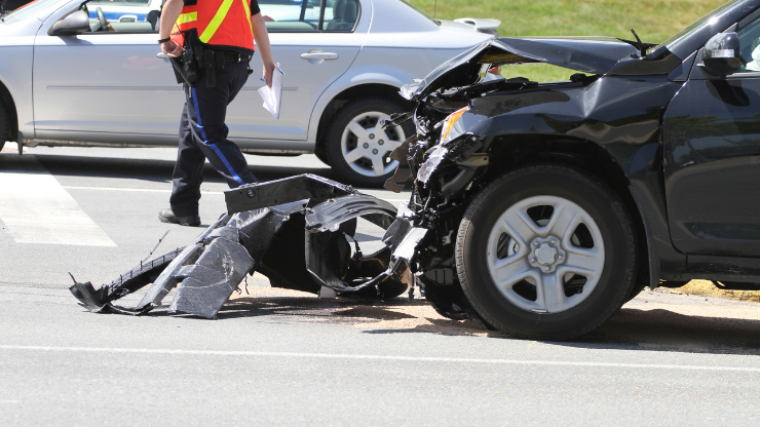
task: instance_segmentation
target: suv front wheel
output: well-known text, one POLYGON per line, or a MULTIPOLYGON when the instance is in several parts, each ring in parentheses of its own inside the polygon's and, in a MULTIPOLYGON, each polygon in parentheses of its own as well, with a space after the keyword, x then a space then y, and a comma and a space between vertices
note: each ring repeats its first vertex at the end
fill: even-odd
POLYGON ((459 229, 456 250, 456 265, 463 291, 477 313, 489 324, 517 337, 557 340, 570 339, 591 331, 611 317, 626 300, 633 286, 635 266, 635 243, 631 220, 618 196, 599 180, 564 166, 541 165, 519 169, 500 178, 485 188, 469 206, 459 229))
POLYGON ((382 129, 381 122, 389 119, 390 114, 405 112, 404 106, 384 98, 365 98, 350 102, 340 109, 333 119, 326 136, 324 153, 328 163, 340 176, 342 180, 353 185, 374 187, 381 186, 393 174, 398 162, 389 158, 390 153, 414 133, 414 128, 410 121, 400 125, 382 129))

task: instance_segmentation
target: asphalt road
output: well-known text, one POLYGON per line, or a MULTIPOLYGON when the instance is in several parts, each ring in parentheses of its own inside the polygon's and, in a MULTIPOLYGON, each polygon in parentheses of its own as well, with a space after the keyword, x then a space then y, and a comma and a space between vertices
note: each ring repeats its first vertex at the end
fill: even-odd
MULTIPOLYGON (((255 275, 214 321, 157 313, 142 317, 91 314, 82 310, 68 292, 69 272, 79 279, 103 283, 145 258, 166 230, 170 230, 157 252, 184 245, 203 229, 165 225, 156 220, 157 211, 167 206, 174 152, 168 149, 31 149, 20 158, 9 145, 0 154, 0 426, 204 425, 425 426, 484 425, 519 426, 760 425, 760 413, 755 406, 760 396, 760 315, 755 304, 646 292, 627 304, 605 327, 577 341, 563 343, 516 340, 485 329, 478 321, 456 322, 441 318, 420 299, 397 298, 389 301, 321 300, 311 295, 269 288, 265 278, 255 275)), ((331 171, 312 156, 285 158, 248 156, 254 173, 263 180, 309 171, 331 177, 331 171)), ((206 225, 224 211, 224 183, 209 168, 201 202, 201 218, 206 225)), ((369 245, 378 231, 365 224, 358 231, 369 245)), ((371 193, 390 200, 402 200, 405 196, 381 191, 371 193)))

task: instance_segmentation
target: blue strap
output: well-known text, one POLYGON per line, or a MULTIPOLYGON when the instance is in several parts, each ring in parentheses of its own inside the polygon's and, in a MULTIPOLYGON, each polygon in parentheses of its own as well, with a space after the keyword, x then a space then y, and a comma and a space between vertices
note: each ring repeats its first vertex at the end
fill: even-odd
POLYGON ((231 174, 234 180, 240 185, 245 185, 246 183, 240 178, 222 152, 216 144, 209 144, 202 122, 197 97, 196 90, 193 86, 191 89, 198 129, 200 132, 204 144, 212 148, 231 174))

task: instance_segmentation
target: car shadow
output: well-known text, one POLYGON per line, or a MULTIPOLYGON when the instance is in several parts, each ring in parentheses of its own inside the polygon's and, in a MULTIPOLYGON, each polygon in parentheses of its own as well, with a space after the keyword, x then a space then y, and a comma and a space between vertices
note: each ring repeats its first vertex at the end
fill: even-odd
MULTIPOLYGON (((218 319, 270 316, 274 318, 296 322, 305 321, 354 326, 363 329, 366 334, 409 334, 417 333, 465 336, 476 336, 505 339, 513 338, 507 334, 489 329, 479 320, 456 321, 439 316, 425 300, 397 298, 386 301, 352 299, 322 300, 304 293, 305 297, 238 298, 225 305, 218 315, 218 319)), ((579 348, 600 349, 663 351, 721 354, 757 354, 760 349, 760 320, 686 315, 663 309, 645 310, 634 308, 623 308, 598 330, 574 340, 565 342, 543 341, 548 344, 579 348)))
MULTIPOLYGON (((34 157, 51 173, 56 175, 88 177, 129 178, 157 182, 171 182, 175 162, 167 160, 106 158, 46 155, 35 155, 34 157)), ((310 173, 337 180, 339 176, 326 166, 322 168, 310 168, 279 166, 269 166, 265 165, 266 157, 261 157, 260 163, 250 162, 249 168, 260 181, 267 181, 304 173, 310 173)), ((204 167, 204 182, 213 182, 224 183, 223 177, 217 173, 213 167, 207 163, 204 167)), ((16 156, 18 161, 24 159, 24 156, 16 156)))

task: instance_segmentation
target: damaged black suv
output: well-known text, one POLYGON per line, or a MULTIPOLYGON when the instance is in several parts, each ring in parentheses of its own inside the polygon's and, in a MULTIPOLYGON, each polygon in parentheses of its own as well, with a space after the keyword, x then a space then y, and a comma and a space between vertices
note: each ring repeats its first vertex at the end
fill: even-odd
POLYGON ((690 279, 708 279, 725 289, 760 289, 760 0, 733 0, 660 45, 610 38, 505 38, 487 42, 448 61, 422 80, 406 86, 400 92, 415 106, 414 111, 392 117, 384 126, 398 126, 412 119, 418 132, 391 154, 401 165, 385 187, 398 191, 413 182, 410 203, 398 207, 325 178, 305 175, 240 187, 226 193, 228 213, 185 248, 144 263, 95 291, 90 283, 76 283, 70 290, 89 310, 141 314, 160 306, 171 289, 178 288, 169 310, 213 318, 247 274, 257 271, 269 277, 271 285, 311 292, 391 298, 418 284, 437 312, 454 319, 478 317, 488 325, 516 336, 545 339, 571 339, 597 328, 646 286, 680 286, 690 279), (536 83, 524 78, 496 79, 483 77, 492 67, 525 63, 546 63, 579 71, 564 82, 536 83), (365 255, 354 237, 359 217, 385 229, 382 250, 365 255), (149 284, 153 285, 134 310, 113 305, 114 301, 149 284))
POLYGON ((725 4, 661 45, 610 38, 505 38, 488 42, 454 58, 423 79, 401 89, 404 96, 417 104, 413 114, 395 118, 396 123, 411 117, 419 130, 414 141, 395 157, 409 159, 409 170, 399 170, 390 187, 397 188, 413 174, 415 226, 427 228, 434 234, 419 246, 415 266, 427 292, 442 311, 452 316, 471 309, 491 326, 525 338, 569 339, 598 327, 646 286, 678 286, 691 279, 707 279, 726 289, 760 289, 760 0, 735 0, 725 4), (580 71, 565 82, 537 83, 521 78, 486 82, 481 76, 493 66, 541 62, 580 71))

